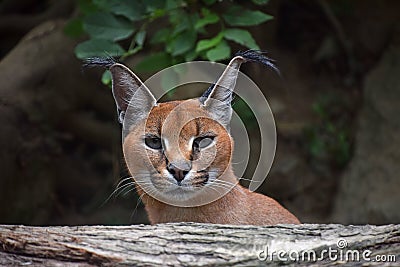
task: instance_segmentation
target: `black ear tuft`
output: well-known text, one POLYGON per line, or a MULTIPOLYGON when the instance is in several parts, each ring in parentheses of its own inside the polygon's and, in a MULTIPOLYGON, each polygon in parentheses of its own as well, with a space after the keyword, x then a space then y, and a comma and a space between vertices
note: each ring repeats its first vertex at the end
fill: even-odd
POLYGON ((118 60, 110 56, 108 57, 91 57, 86 59, 84 64, 83 65, 84 68, 97 67, 103 67, 107 69, 108 69, 113 65, 117 63, 121 63, 118 60))
POLYGON ((274 70, 279 74, 280 74, 280 72, 273 62, 274 62, 274 60, 269 58, 264 55, 264 54, 268 53, 266 51, 256 50, 248 50, 246 51, 239 51, 234 55, 236 56, 240 56, 244 58, 249 61, 257 62, 262 64, 273 69, 274 70))
POLYGON ((211 84, 208 88, 202 95, 199 99, 199 101, 202 103, 200 104, 204 104, 204 101, 208 98, 214 88, 215 84, 214 82, 213 84, 211 84))

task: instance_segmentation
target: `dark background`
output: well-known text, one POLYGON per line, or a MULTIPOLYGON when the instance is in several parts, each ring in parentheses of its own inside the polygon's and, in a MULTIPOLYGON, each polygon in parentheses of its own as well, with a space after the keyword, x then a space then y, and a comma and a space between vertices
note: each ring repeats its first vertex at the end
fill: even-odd
MULTIPOLYGON (((400 223, 400 217, 400 104, 400 22, 399 18, 400 2, 396 0, 351 0, 326 1, 272 0, 262 11, 274 15, 275 20, 250 29, 261 48, 267 50, 282 72, 282 77, 257 65, 246 65, 242 68, 262 89, 272 108, 277 123, 278 143, 276 158, 269 176, 260 191, 277 199, 303 222, 317 223, 372 224, 400 223)), ((100 82, 102 70, 81 70, 82 62, 75 58, 73 51, 79 41, 66 36, 62 30, 66 21, 76 15, 76 2, 70 1, 2 0, 0 7, 0 223, 43 225, 114 224, 147 223, 146 215, 134 191, 122 190, 111 196, 121 178, 127 176, 121 152, 121 135, 110 90, 100 82)), ((145 49, 126 63, 133 66, 152 51, 145 49)), ((244 49, 233 46, 233 50, 244 49)))

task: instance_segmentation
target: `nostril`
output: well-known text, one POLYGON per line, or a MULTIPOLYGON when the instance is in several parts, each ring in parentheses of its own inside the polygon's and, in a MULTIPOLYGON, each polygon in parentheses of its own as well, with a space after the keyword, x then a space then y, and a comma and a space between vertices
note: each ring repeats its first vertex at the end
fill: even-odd
POLYGON ((182 181, 189 172, 189 171, 182 170, 178 168, 172 164, 168 164, 167 169, 169 172, 175 179, 179 184, 182 181))

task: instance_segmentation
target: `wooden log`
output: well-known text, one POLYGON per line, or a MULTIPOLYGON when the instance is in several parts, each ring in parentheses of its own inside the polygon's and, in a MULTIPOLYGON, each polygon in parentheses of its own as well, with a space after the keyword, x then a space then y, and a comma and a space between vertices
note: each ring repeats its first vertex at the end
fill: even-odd
POLYGON ((363 264, 370 266, 400 266, 400 225, 371 226, 373 225, 353 226, 312 224, 267 226, 242 226, 189 223, 176 223, 172 224, 119 226, 73 226, 41 227, 6 225, 0 225, 0 266, 18 265, 39 266, 203 266, 256 266, 269 264, 273 266, 284 265, 306 265, 313 264, 317 266, 327 265, 356 266, 363 264), (312 252, 316 253, 316 258, 312 258, 312 252))

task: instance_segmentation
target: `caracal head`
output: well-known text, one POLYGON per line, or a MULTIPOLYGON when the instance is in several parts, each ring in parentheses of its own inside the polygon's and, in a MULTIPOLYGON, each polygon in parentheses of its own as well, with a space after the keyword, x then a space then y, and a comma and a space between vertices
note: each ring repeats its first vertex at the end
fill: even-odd
POLYGON ((123 125, 124 136, 123 145, 124 156, 129 170, 137 185, 146 193, 164 202, 169 202, 173 201, 179 205, 193 206, 204 198, 215 199, 227 193, 237 182, 233 177, 231 167, 231 161, 233 142, 229 132, 229 125, 232 114, 231 99, 240 65, 244 61, 244 57, 236 56, 230 63, 216 83, 212 86, 199 98, 186 100, 158 103, 148 88, 141 82, 139 78, 124 65, 116 63, 110 67, 113 85, 113 93, 116 103, 120 121, 123 125))

